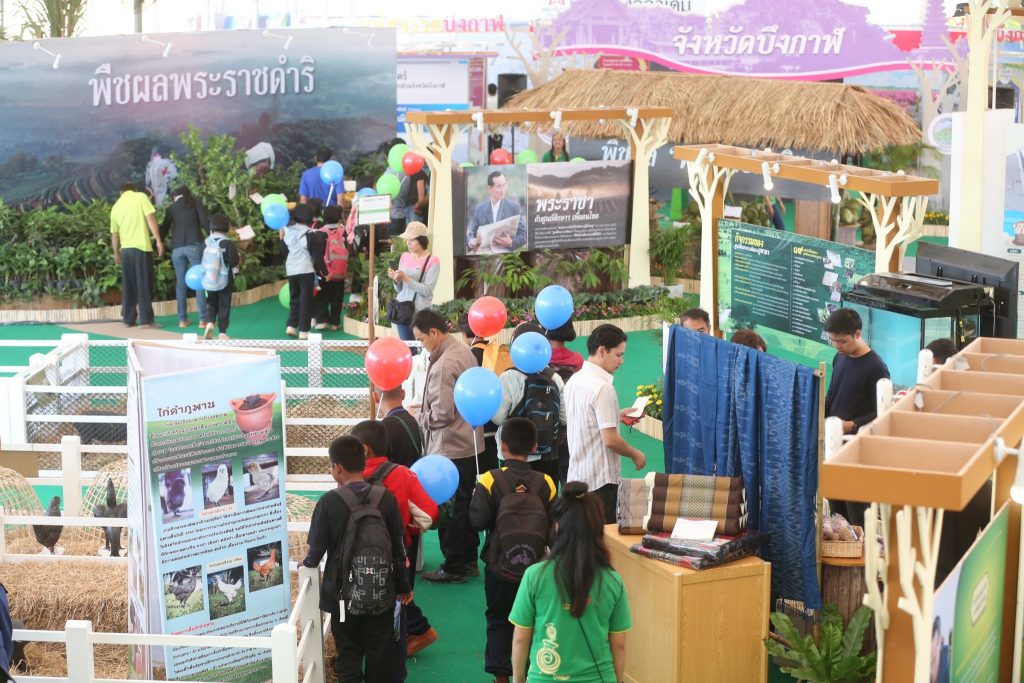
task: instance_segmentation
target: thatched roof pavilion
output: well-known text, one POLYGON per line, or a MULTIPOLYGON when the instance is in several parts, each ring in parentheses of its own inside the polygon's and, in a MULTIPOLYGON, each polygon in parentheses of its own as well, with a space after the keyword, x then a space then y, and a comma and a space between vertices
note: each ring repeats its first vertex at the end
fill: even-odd
MULTIPOLYGON (((505 105, 511 108, 556 110, 560 108, 666 106, 674 110, 668 141, 688 144, 717 143, 757 148, 819 150, 840 153, 860 153, 878 150, 893 144, 909 144, 921 141, 921 130, 910 116, 894 103, 858 87, 834 83, 683 74, 675 72, 647 72, 571 69, 546 84, 518 94, 505 105)), ((573 121, 562 126, 571 135, 599 138, 621 136, 621 129, 610 122, 573 121)), ((551 128, 549 123, 523 126, 530 130, 551 128)))

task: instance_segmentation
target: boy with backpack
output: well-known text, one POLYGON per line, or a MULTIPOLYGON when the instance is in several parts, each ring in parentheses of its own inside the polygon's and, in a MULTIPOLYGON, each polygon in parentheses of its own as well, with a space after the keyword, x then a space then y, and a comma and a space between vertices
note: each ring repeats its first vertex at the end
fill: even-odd
POLYGON ((359 440, 351 436, 342 436, 333 440, 328 451, 331 475, 339 486, 320 497, 312 514, 308 539, 309 551, 303 562, 304 567, 317 567, 322 557, 328 555, 320 591, 320 609, 331 614, 331 627, 338 653, 335 666, 339 680, 373 683, 392 683, 394 665, 396 601, 407 605, 412 599, 412 591, 408 581, 402 517, 395 496, 383 486, 366 482, 363 477, 366 461, 365 449, 359 440))
POLYGON ((345 288, 345 279, 348 270, 349 246, 346 239, 344 226, 340 225, 342 210, 338 205, 330 205, 323 210, 324 225, 318 229, 324 236, 325 245, 324 260, 325 275, 321 282, 320 292, 315 299, 315 329, 320 330, 328 329, 333 330, 340 330, 345 288))
POLYGON ((482 554, 485 561, 485 589, 487 632, 485 652, 485 671, 495 676, 495 683, 509 683, 512 673, 511 663, 513 627, 508 618, 524 573, 528 567, 540 561, 546 553, 553 527, 550 516, 550 506, 556 495, 554 482, 548 475, 532 470, 526 459, 536 448, 536 430, 532 422, 525 418, 509 418, 500 432, 501 450, 505 465, 482 474, 474 492, 470 506, 470 522, 476 530, 488 531, 482 554))
MULTIPOLYGON (((501 428, 509 418, 522 417, 529 419, 537 431, 536 448, 528 458, 531 468, 557 481, 559 450, 565 439, 566 414, 564 397, 564 383, 560 375, 549 366, 540 372, 527 374, 514 367, 500 376, 502 387, 502 402, 492 421, 501 428)), ((527 332, 544 332, 543 328, 534 323, 522 323, 513 332, 513 341, 527 332)))
MULTIPOLYGON (((388 451, 388 432, 381 421, 367 420, 355 425, 351 434, 363 444, 367 458, 363 476, 368 482, 382 484, 395 496, 405 527, 404 539, 409 566, 408 570, 410 590, 414 590, 415 568, 421 533, 429 530, 438 516, 438 507, 422 487, 415 473, 392 460, 388 451)), ((415 603, 411 602, 402 607, 400 632, 397 636, 394 681, 404 681, 406 677, 405 660, 409 643, 414 640, 409 631, 409 623, 414 620, 417 628, 415 640, 416 652, 437 640, 438 634, 429 624, 415 603)))
POLYGON ((322 233, 311 230, 309 226, 315 220, 312 210, 307 204, 298 204, 292 211, 291 216, 293 222, 280 230, 281 249, 285 259, 285 268, 289 287, 290 305, 286 328, 286 336, 307 339, 313 313, 313 298, 317 275, 324 273, 323 256, 325 246, 322 233))
POLYGON ((232 295, 234 291, 234 275, 240 263, 239 253, 233 242, 228 236, 230 225, 228 218, 222 214, 215 214, 209 221, 211 234, 206 238, 201 263, 203 271, 202 282, 205 293, 208 320, 203 335, 205 339, 213 339, 215 319, 219 332, 218 339, 228 339, 227 332, 229 323, 232 295))

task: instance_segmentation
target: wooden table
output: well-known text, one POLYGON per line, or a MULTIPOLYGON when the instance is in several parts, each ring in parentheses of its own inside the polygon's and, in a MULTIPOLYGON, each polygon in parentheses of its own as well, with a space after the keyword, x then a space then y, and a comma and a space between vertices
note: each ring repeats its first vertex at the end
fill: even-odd
POLYGON ((696 571, 630 553, 629 546, 640 542, 641 536, 621 536, 614 525, 607 525, 605 533, 613 565, 623 578, 630 606, 633 628, 628 634, 625 680, 635 683, 693 682, 698 683, 756 683, 766 680, 768 659, 762 640, 767 637, 770 594, 770 565, 756 557, 748 557, 708 570, 696 571))

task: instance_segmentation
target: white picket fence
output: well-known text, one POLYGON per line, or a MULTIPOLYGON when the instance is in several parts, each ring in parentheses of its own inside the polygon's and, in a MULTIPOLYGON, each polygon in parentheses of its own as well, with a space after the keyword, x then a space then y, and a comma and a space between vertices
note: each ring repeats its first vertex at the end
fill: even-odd
MULTIPOLYGON (((13 634, 14 640, 30 643, 65 643, 68 677, 51 677, 19 675, 16 680, 43 683, 129 683, 127 679, 101 679, 96 677, 93 646, 98 644, 126 646, 232 648, 269 650, 272 658, 272 680, 277 683, 324 683, 326 676, 324 665, 324 640, 327 627, 318 606, 319 568, 298 567, 299 587, 297 599, 287 622, 275 625, 270 637, 104 633, 92 631, 91 620, 68 620, 63 631, 16 629, 13 634), (300 665, 303 673, 299 678, 300 665)), ((150 678, 141 683, 157 683, 150 678)), ((93 525, 99 520, 88 518, 93 525)))

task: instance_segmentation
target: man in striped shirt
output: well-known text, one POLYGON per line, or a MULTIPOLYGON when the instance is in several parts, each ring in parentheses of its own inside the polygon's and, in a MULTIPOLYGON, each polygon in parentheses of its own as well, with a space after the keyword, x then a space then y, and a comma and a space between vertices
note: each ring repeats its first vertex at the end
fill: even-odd
POLYGON ((620 420, 630 420, 620 411, 612 375, 623 364, 627 335, 615 325, 605 324, 599 326, 591 333, 587 343, 589 356, 582 369, 571 377, 566 384, 564 394, 566 409, 568 446, 570 454, 568 481, 581 481, 587 484, 589 489, 598 494, 604 504, 606 523, 615 523, 617 491, 621 476, 620 457, 630 458, 639 471, 646 465, 646 457, 642 452, 628 444, 619 433, 618 426, 620 420))

